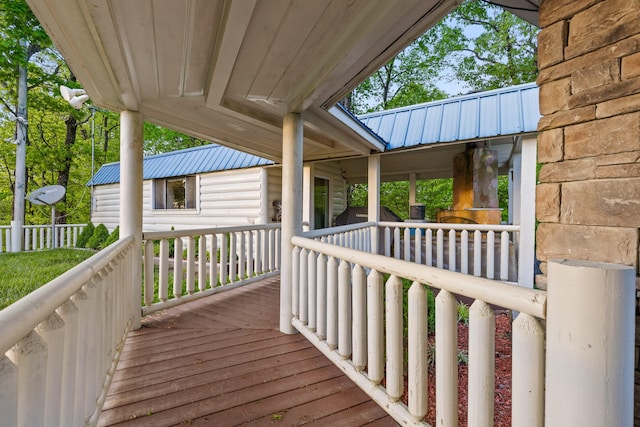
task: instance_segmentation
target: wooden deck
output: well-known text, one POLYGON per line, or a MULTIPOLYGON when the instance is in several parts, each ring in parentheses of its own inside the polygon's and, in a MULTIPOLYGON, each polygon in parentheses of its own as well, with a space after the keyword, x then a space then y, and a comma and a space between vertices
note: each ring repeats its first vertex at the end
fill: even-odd
POLYGON ((298 426, 306 424, 352 426, 394 426, 399 425, 373 402, 317 350, 300 335, 285 335, 278 332, 279 276, 155 313, 143 319, 143 328, 131 333, 128 337, 98 425, 164 426, 175 425, 209 425, 213 426, 260 425, 298 426))

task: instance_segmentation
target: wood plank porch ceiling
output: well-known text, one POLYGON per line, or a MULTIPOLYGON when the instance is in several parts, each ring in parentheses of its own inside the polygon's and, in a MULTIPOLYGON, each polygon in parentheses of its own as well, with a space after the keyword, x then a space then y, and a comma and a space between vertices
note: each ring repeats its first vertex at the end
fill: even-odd
POLYGON ((300 335, 285 335, 278 332, 279 276, 155 313, 145 318, 141 329, 133 332, 128 337, 98 425, 164 426, 173 425, 302 425, 307 424, 355 426, 396 426, 396 422, 372 401, 317 350, 300 335))

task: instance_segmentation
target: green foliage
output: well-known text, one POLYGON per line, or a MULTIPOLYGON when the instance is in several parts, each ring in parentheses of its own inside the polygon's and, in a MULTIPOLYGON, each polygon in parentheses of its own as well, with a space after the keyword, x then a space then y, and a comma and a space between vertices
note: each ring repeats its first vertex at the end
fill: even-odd
POLYGON ((90 221, 83 229, 78 238, 76 242, 76 246, 79 248, 83 248, 87 247, 87 244, 89 240, 93 234, 95 229, 95 226, 90 221))
POLYGON ((108 237, 104 243, 102 247, 103 248, 105 248, 114 243, 119 239, 119 226, 117 226, 114 230, 108 237))
POLYGON ((481 0, 467 0, 438 24, 417 42, 421 50, 426 51, 425 55, 440 64, 443 69, 450 73, 450 78, 458 80, 474 91, 492 89, 535 81, 538 72, 537 65, 537 40, 538 28, 505 10, 481 0))
POLYGON ((87 243, 87 247, 93 249, 101 249, 104 245, 109 236, 108 230, 104 224, 99 224, 95 229, 91 237, 87 243))
POLYGON ((188 136, 176 131, 158 126, 148 123, 144 123, 144 138, 145 136, 144 149, 145 155, 152 155, 182 149, 190 148, 209 144, 211 143, 194 137, 188 136))
POLYGON ((457 318, 459 323, 461 322, 467 325, 469 324, 469 306, 466 304, 460 301, 457 305, 457 318))
POLYGON ((0 270, 3 274, 2 290, 0 294, 0 309, 4 308, 60 275, 94 254, 92 251, 69 249, 57 249, 44 251, 0 254, 0 270))

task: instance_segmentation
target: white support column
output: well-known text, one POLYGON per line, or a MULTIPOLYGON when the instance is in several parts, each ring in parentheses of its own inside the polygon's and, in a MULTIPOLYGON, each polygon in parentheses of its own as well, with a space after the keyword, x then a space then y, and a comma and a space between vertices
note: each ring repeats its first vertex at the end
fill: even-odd
POLYGON ((269 193, 268 186, 269 182, 268 177, 268 172, 266 168, 261 168, 260 173, 261 174, 260 179, 261 186, 260 195, 261 200, 260 223, 265 224, 269 223, 270 213, 272 211, 272 207, 269 203, 269 193))
POLYGON ((522 144, 521 172, 520 181, 520 203, 519 205, 520 229, 518 269, 518 284, 524 287, 533 288, 534 280, 535 240, 536 167, 537 155, 537 140, 535 136, 523 139, 522 144))
POLYGON ((302 190, 300 184, 302 180, 303 138, 303 121, 300 113, 290 113, 284 116, 283 125, 283 151, 282 174, 282 203, 281 244, 281 276, 280 299, 280 331, 289 334, 295 333, 295 328, 291 325, 292 315, 292 254, 293 248, 290 238, 302 232, 301 222, 302 218, 302 190))
POLYGON ((302 216, 302 221, 308 223, 308 230, 313 230, 315 222, 314 213, 314 164, 306 164, 303 168, 303 173, 302 216))
MULTIPOLYGON (((378 224, 380 220, 380 155, 372 155, 368 157, 368 221, 378 224)), ((375 254, 379 252, 379 232, 377 227, 374 227, 371 234, 371 252, 375 254)))
POLYGON ((545 423, 546 427, 567 426, 629 426, 633 425, 634 392, 635 268, 625 266, 574 260, 558 260, 548 262, 548 305, 547 314, 545 423))
MULTIPOLYGON (((142 254, 142 197, 143 175, 143 127, 144 123, 142 114, 131 111, 121 111, 120 160, 120 236, 133 235, 135 239, 131 254, 142 254)), ((131 263, 133 264, 130 281, 132 304, 132 328, 137 330, 140 326, 140 319, 141 313, 140 306, 141 284, 142 279, 141 268, 141 259, 131 263)))

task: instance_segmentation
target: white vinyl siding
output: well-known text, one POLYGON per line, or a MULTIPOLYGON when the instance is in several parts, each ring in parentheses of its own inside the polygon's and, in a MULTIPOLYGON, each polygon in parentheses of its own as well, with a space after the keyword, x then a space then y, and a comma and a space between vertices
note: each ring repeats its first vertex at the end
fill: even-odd
MULTIPOLYGON (((282 199, 281 185, 282 179, 281 166, 259 167, 201 174, 196 176, 197 196, 196 209, 182 210, 154 210, 152 202, 153 196, 153 180, 143 180, 143 231, 155 231, 184 228, 196 228, 253 224, 261 223, 265 210, 267 222, 271 223, 274 212, 273 201, 282 199), (268 206, 262 206, 263 184, 262 171, 266 169, 268 206)), ((97 185, 94 189, 97 200, 91 221, 95 224, 104 224, 111 231, 119 224, 119 184, 97 185)), ((345 183, 337 162, 316 165, 316 175, 331 179, 332 203, 332 224, 338 214, 343 211, 346 205, 345 183)))

